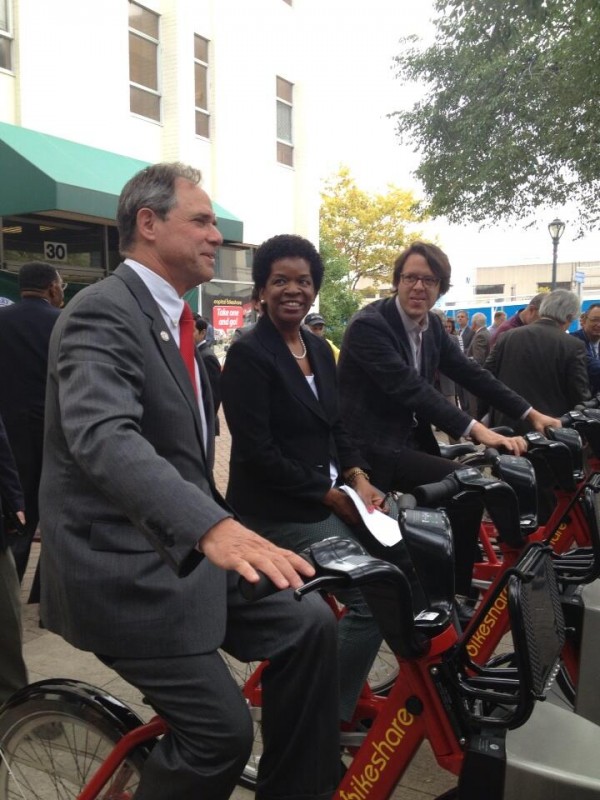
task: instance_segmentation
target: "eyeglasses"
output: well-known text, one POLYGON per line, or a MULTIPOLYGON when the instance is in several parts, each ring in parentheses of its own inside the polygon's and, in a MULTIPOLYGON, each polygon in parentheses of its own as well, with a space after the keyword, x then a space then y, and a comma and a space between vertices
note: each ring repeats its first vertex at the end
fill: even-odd
POLYGON ((420 281, 425 288, 430 289, 438 286, 440 282, 440 279, 432 276, 425 276, 409 273, 400 273, 400 280, 409 286, 413 287, 420 281))
POLYGON ((59 286, 63 292, 66 290, 69 284, 66 282, 58 281, 59 286))

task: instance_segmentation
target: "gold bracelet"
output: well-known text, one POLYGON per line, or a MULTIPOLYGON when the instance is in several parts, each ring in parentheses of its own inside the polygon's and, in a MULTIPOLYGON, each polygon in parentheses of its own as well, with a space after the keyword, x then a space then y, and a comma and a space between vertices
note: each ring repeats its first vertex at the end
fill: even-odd
POLYGON ((369 475, 365 471, 358 467, 357 467, 350 470, 347 474, 345 478, 347 484, 351 486, 353 485, 357 477, 361 476, 369 480, 369 475))

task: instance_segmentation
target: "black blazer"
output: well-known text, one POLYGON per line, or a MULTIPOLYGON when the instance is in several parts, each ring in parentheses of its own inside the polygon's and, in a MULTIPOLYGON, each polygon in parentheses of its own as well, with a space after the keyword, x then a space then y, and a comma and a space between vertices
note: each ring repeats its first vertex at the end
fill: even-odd
POLYGON ((220 387, 221 367, 220 363, 212 347, 205 342, 203 342, 196 346, 196 352, 206 369, 211 392, 215 416, 215 434, 220 435, 220 422, 218 417, 218 413, 221 403, 221 392, 220 387))
MULTIPOLYGON (((486 367, 505 383, 523 396, 536 408, 546 414, 557 417, 562 415, 591 396, 587 370, 585 345, 580 339, 566 334, 554 320, 547 318, 541 318, 535 322, 508 332, 500 337, 485 363, 486 367)), ((493 410, 493 425, 508 425, 521 434, 532 429, 529 424, 501 411, 493 410)))
POLYGON ((0 552, 6 550, 7 544, 4 527, 4 520, 3 513, 20 511, 24 510, 24 499, 15 463, 1 416, 0 417, 0 552))
POLYGON ((339 473, 352 466, 369 467, 357 451, 340 422, 335 366, 331 349, 325 341, 309 332, 303 333, 319 396, 318 401, 283 339, 266 314, 259 319, 255 327, 230 347, 222 373, 221 384, 223 406, 232 438, 232 445, 227 498, 239 514, 284 521, 315 522, 324 519, 331 511, 321 501, 331 486, 329 462, 335 462, 339 473))
POLYGON ((420 374, 414 367, 410 344, 393 296, 370 304, 356 313, 347 328, 338 365, 343 420, 367 459, 374 462, 377 457, 381 474, 381 460, 389 462, 390 469, 404 446, 412 446, 433 454, 440 454, 430 427, 434 425, 459 438, 473 418, 447 401, 432 385, 437 370, 478 396, 492 399, 513 415, 519 417, 528 409, 529 404, 476 363, 466 357, 444 329, 440 320, 435 314, 429 313, 429 326, 422 338, 420 374))
POLYGON ((0 309, 0 374, 2 378, 0 385, 0 410, 9 434, 14 427, 21 424, 27 425, 30 420, 42 421, 44 416, 44 410, 49 341, 52 330, 61 312, 42 298, 23 298, 20 302, 0 309))

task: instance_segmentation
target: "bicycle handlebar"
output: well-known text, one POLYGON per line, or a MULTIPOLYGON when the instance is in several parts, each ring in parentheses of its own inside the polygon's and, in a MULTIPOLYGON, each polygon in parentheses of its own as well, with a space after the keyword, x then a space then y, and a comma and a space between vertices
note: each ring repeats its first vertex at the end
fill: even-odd
POLYGON ((443 506, 456 493, 460 490, 460 485, 453 473, 440 481, 421 485, 415 488, 413 492, 415 498, 418 505, 429 507, 443 506))

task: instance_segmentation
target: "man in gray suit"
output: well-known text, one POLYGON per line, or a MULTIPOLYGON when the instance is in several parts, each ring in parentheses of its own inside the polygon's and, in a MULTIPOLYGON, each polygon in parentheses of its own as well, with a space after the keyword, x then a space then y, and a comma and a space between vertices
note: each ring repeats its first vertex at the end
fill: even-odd
POLYGON ((142 692, 171 728, 152 751, 135 796, 138 800, 184 799, 226 800, 249 755, 253 728, 245 701, 217 650, 220 646, 240 660, 270 659, 262 678, 264 754, 259 772, 258 797, 327 800, 338 782, 339 758, 336 645, 334 617, 318 595, 296 603, 288 589, 255 604, 244 603, 237 589, 238 573, 255 582, 261 569, 279 588, 296 587, 313 571, 299 556, 277 547, 240 524, 215 487, 212 472, 214 452, 214 410, 202 361, 190 358, 189 373, 179 349, 183 293, 213 277, 216 250, 222 242, 208 194, 199 188, 200 172, 180 164, 159 164, 140 171, 122 189, 117 218, 124 261, 110 277, 78 293, 60 318, 50 343, 45 446, 40 502, 44 538, 42 616, 46 626, 80 648, 93 651, 142 692))

